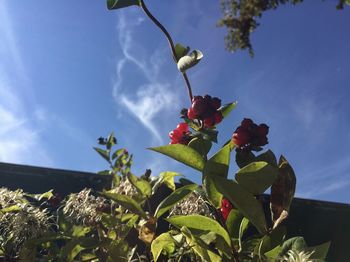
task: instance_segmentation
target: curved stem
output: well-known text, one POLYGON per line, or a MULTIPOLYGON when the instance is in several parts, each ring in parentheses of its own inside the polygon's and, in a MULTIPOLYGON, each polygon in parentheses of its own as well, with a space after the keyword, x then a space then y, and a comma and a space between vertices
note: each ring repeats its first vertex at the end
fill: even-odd
MULTIPOLYGON (((167 39, 171 50, 174 61, 177 63, 178 59, 176 55, 176 53, 174 43, 170 35, 163 25, 152 15, 145 4, 143 0, 140 0, 140 4, 142 9, 145 13, 159 29, 163 32, 167 39)), ((186 73, 184 72, 182 75, 186 85, 189 97, 192 103, 193 94, 192 96, 192 89, 188 78, 186 73)))

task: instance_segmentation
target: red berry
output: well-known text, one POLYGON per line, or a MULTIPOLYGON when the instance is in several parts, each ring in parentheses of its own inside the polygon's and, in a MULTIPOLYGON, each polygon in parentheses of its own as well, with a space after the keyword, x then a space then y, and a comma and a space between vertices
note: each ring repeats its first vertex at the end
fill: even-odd
POLYGON ((192 108, 192 107, 188 110, 187 117, 192 120, 196 119, 196 114, 195 114, 193 109, 192 108))
POLYGON ((205 128, 209 128, 214 126, 215 124, 215 119, 213 117, 209 117, 209 118, 204 119, 203 123, 205 128))
POLYGON ((263 146, 267 144, 268 144, 268 140, 266 136, 262 137, 259 137, 259 142, 258 146, 263 146))
POLYGON ((231 203, 225 198, 223 198, 221 202, 221 208, 220 210, 222 215, 224 219, 225 221, 229 215, 229 214, 233 207, 231 203))
POLYGON ((181 132, 185 133, 189 132, 189 128, 187 123, 180 123, 178 124, 176 129, 180 131, 181 132))
POLYGON ((223 118, 223 116, 221 112, 219 111, 220 112, 216 112, 214 115, 214 120, 215 124, 217 124, 221 122, 223 118))
POLYGON ((211 99, 211 106, 214 107, 212 108, 216 110, 219 109, 221 106, 221 100, 219 98, 215 97, 211 99))
POLYGON ((238 128, 234 134, 233 135, 232 139, 233 143, 240 147, 250 143, 251 138, 249 133, 248 130, 247 130, 243 128, 238 128))
POLYGON ((253 123, 254 125, 254 123, 251 119, 247 118, 244 118, 242 122, 241 121, 241 126, 245 128, 249 128, 253 123))
POLYGON ((197 118, 205 118, 204 116, 208 114, 208 105, 204 99, 198 99, 200 100, 196 100, 193 102, 191 107, 193 111, 197 118))
POLYGON ((265 124, 260 124, 257 129, 257 135, 261 137, 265 136, 267 135, 269 131, 269 127, 265 124))
POLYGON ((170 139, 175 141, 179 141, 182 137, 183 135, 179 130, 175 129, 176 130, 171 131, 169 134, 170 139))

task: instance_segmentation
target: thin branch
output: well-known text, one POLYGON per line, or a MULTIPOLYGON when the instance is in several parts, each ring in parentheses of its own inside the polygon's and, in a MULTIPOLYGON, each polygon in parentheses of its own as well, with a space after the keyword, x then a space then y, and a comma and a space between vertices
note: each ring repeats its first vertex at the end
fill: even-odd
MULTIPOLYGON (((162 32, 163 32, 167 39, 171 50, 174 61, 177 63, 178 59, 176 55, 176 53, 174 43, 170 35, 163 25, 152 15, 145 4, 143 0, 140 0, 141 7, 142 9, 145 13, 162 32)), ((187 89, 189 97, 192 103, 193 96, 192 93, 192 89, 188 78, 186 72, 182 73, 187 89)))

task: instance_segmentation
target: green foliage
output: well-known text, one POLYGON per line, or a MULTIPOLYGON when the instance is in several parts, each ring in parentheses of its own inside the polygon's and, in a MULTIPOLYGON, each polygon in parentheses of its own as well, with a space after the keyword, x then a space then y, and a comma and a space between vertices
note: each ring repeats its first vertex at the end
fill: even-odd
POLYGON ((154 240, 151 245, 151 249, 154 260, 155 261, 157 261, 162 252, 164 252, 167 254, 171 254, 175 251, 176 245, 175 239, 172 236, 169 232, 167 232, 160 235, 155 239, 154 240))
POLYGON ((217 177, 215 180, 213 180, 220 193, 221 193, 252 223, 257 229, 262 235, 267 232, 266 222, 264 212, 261 203, 256 200, 254 196, 243 188, 235 181, 217 177))
POLYGON ((176 204, 185 198, 191 193, 199 186, 195 184, 190 184, 192 185, 187 185, 180 188, 174 191, 159 204, 155 212, 155 217, 159 218, 161 216, 166 212, 169 210, 176 204))
MULTIPOLYGON (((240 49, 244 50, 248 50, 252 57, 254 54, 250 37, 252 32, 259 26, 259 20, 265 12, 276 9, 285 4, 291 4, 295 5, 303 2, 303 0, 268 0, 264 1, 250 0, 221 0, 221 3, 223 18, 219 20, 218 25, 227 27, 227 34, 225 38, 226 50, 233 52, 240 49)), ((349 0, 338 0, 337 9, 343 9, 345 4, 349 4, 349 0)))
POLYGON ((180 144, 175 144, 171 145, 168 145, 159 147, 149 148, 149 149, 160 153, 168 156, 178 161, 195 169, 199 171, 202 171, 204 167, 205 163, 205 161, 201 155, 194 149, 188 146, 180 144))
POLYGON ((238 184, 240 185, 249 192, 255 195, 261 194, 265 192, 274 182, 278 174, 278 168, 274 167, 266 162, 258 161, 260 162, 253 162, 244 167, 237 172, 235 177, 238 184))
POLYGON ((118 9, 134 5, 140 5, 140 0, 107 0, 107 8, 110 10, 114 9, 118 9))
POLYGON ((213 232, 217 234, 218 235, 222 236, 229 246, 231 246, 231 242, 230 237, 227 231, 216 221, 210 218, 204 216, 198 215, 189 215, 185 216, 173 216, 167 219, 167 221, 176 227, 180 229, 184 227, 188 228, 194 234, 202 234, 206 232, 213 232))

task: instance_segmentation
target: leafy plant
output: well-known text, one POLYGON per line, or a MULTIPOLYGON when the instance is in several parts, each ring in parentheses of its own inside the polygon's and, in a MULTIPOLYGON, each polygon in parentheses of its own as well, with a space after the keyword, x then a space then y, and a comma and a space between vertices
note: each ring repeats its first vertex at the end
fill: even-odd
POLYGON ((100 147, 93 148, 108 164, 109 169, 99 172, 100 175, 110 175, 113 179, 112 187, 96 193, 90 189, 85 189, 78 193, 71 194, 62 200, 50 191, 40 195, 26 195, 21 191, 13 192, 2 188, 0 196, 0 255, 6 258, 33 261, 43 260, 48 261, 283 261, 287 259, 325 259, 330 243, 325 243, 315 247, 308 247, 302 237, 286 239, 286 228, 283 223, 288 217, 291 203, 294 196, 296 181, 293 169, 285 157, 280 156, 279 161, 271 150, 263 151, 268 142, 269 127, 265 124, 256 124, 251 119, 245 118, 222 147, 216 152, 210 153, 212 144, 217 142, 217 127, 236 106, 236 101, 222 105, 220 98, 209 96, 193 96, 186 71, 197 64, 204 55, 196 49, 188 55, 190 49, 180 44, 174 45, 169 33, 149 11, 143 0, 109 0, 107 4, 109 9, 117 9, 135 5, 140 7, 146 14, 163 32, 168 40, 174 60, 185 81, 191 103, 189 108, 181 111, 182 121, 169 135, 171 144, 149 149, 180 162, 197 171, 203 185, 198 185, 188 180, 180 179, 184 183, 175 183, 175 178, 182 175, 172 171, 166 171, 157 176, 151 176, 151 171, 147 169, 144 175, 138 177, 131 173, 132 155, 125 149, 114 149, 117 140, 112 132, 107 138, 98 138, 100 147), (31 224, 40 229, 39 233, 24 237, 13 225, 23 216, 26 211, 26 219, 33 217, 31 224), (271 189, 270 208, 264 209, 259 197, 269 189, 271 189), (232 153, 238 168, 234 176, 230 175, 231 157, 232 153))

